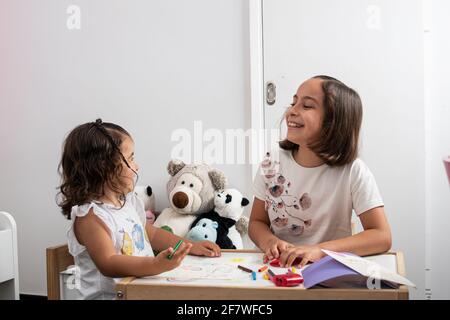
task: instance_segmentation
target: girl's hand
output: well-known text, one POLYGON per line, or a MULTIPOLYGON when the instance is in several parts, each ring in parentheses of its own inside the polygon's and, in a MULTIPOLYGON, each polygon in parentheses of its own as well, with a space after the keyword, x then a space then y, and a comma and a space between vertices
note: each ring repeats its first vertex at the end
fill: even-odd
POLYGON ((216 244, 210 241, 202 241, 198 242, 192 243, 192 247, 190 251, 191 255, 203 256, 214 257, 218 257, 221 255, 221 251, 220 247, 216 244))
POLYGON ((185 257, 190 251, 192 247, 192 243, 182 243, 171 259, 168 259, 168 256, 174 251, 172 247, 160 252, 155 258, 156 260, 156 265, 160 273, 171 270, 179 266, 185 257))
POLYGON ((289 243, 279 239, 275 237, 271 238, 267 242, 262 245, 261 250, 265 253, 263 257, 263 262, 266 263, 271 260, 278 258, 279 258, 280 254, 289 248, 293 247, 293 245, 289 243))
POLYGON ((299 265, 300 268, 305 266, 309 262, 315 262, 319 260, 325 256, 320 247, 316 245, 312 245, 310 246, 297 246, 289 248, 283 252, 281 254, 279 259, 281 267, 291 267, 294 261, 297 257, 301 257, 302 259, 299 265))

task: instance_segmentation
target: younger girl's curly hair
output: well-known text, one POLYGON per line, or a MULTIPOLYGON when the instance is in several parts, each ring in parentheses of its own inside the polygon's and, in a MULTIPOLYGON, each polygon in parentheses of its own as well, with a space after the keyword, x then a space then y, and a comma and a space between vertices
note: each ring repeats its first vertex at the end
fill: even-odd
POLYGON ((125 198, 124 190, 126 186, 120 178, 123 167, 122 162, 128 165, 120 149, 121 144, 126 137, 131 138, 130 134, 124 129, 118 125, 111 123, 104 123, 100 118, 95 121, 83 124, 78 126, 69 133, 64 143, 61 161, 58 168, 62 179, 58 195, 60 198, 57 205, 61 207, 62 214, 70 220, 71 210, 72 206, 85 204, 97 199, 99 199, 105 195, 105 188, 109 189, 125 198))

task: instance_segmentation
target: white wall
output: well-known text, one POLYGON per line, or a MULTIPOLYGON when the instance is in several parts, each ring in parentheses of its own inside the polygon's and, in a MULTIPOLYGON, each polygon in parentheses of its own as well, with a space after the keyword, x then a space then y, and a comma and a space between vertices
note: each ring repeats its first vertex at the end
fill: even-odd
MULTIPOLYGON (((76 125, 102 117, 104 121, 116 122, 128 129, 135 139, 137 160, 141 167, 140 183, 152 185, 156 194, 158 210, 167 206, 165 184, 168 178, 166 166, 175 142, 171 142, 171 133, 179 127, 193 131, 193 121, 203 120, 203 128, 231 129, 238 128, 247 129, 250 125, 250 108, 248 28, 248 3, 240 0, 90 1, 86 0, 56 1, 10 1, 0 1, 0 153, 0 208, 13 214, 18 224, 20 289, 21 293, 46 295, 45 247, 64 243, 68 223, 59 212, 54 199, 59 180, 57 170, 63 138, 76 125), (81 30, 66 29, 67 6, 77 4, 81 10, 81 30)), ((251 170, 249 165, 216 165, 227 174, 231 184, 250 196, 251 170)))
POLYGON ((450 72, 450 43, 448 39, 450 27, 449 15, 450 11, 450 2, 446 0, 424 0, 425 36, 425 99, 426 161, 426 201, 427 223, 426 231, 427 241, 427 289, 427 297, 434 299, 450 299, 450 276, 447 269, 450 264, 450 253, 448 249, 450 245, 449 229, 450 225, 450 189, 442 160, 444 156, 450 155, 450 93, 449 88, 450 82, 449 78, 450 72))

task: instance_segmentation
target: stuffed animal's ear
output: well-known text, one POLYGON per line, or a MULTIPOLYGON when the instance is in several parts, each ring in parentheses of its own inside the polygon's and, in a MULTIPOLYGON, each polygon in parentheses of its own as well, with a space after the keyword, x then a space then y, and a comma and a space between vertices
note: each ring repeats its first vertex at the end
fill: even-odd
POLYGON ((236 223, 236 230, 241 234, 239 235, 243 236, 248 233, 249 219, 248 217, 244 216, 242 216, 236 223))
POLYGON ((227 180, 225 176, 221 171, 214 169, 208 173, 215 191, 225 189, 227 182, 227 180))
POLYGON ((190 229, 194 228, 200 220, 206 217, 207 217, 205 213, 203 214, 202 214, 198 216, 197 217, 192 223, 190 227, 190 229))
POLYGON ((218 222, 217 221, 213 221, 212 224, 212 225, 216 230, 218 227, 218 222))
POLYGON ((167 168, 168 173, 173 177, 174 176, 183 168, 185 167, 185 163, 183 161, 179 160, 171 160, 168 165, 167 168))
POLYGON ((249 200, 247 198, 243 197, 241 202, 241 206, 245 207, 246 206, 249 204, 249 200))
POLYGON ((149 186, 147 186, 146 191, 147 195, 150 196, 151 196, 153 192, 152 193, 152 188, 149 186))

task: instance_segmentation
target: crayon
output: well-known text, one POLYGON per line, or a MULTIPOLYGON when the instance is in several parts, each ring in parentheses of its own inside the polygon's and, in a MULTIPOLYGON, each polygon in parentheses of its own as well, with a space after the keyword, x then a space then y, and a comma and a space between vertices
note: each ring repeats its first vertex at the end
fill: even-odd
POLYGON ((170 253, 167 257, 170 261, 180 246, 183 242, 183 241, 181 238, 176 244, 173 249, 172 253, 170 253))
POLYGON ((272 280, 275 276, 275 274, 271 271, 273 270, 268 269, 268 271, 269 279, 272 280))
POLYGON ((252 280, 254 280, 255 282, 256 278, 256 272, 253 271, 252 274, 252 280))
POLYGON ((257 272, 262 272, 266 270, 267 268, 268 270, 268 266, 263 266, 257 270, 259 271, 257 272))
POLYGON ((247 268, 240 265, 238 265, 238 267, 239 269, 249 273, 250 273, 254 272, 252 270, 247 268))

